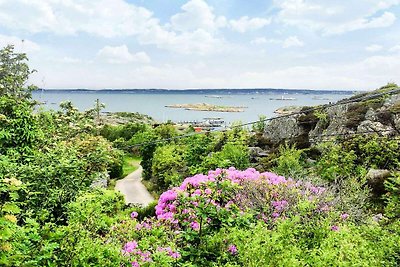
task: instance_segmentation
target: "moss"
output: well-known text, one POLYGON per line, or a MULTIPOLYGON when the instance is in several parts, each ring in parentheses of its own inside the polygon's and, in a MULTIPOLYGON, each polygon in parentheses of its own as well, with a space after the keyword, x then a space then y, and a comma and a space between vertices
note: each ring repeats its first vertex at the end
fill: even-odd
POLYGON ((354 104, 351 104, 348 109, 346 114, 346 118, 347 120, 345 124, 347 128, 355 130, 364 119, 369 107, 363 103, 358 103, 354 104))
MULTIPOLYGON (((399 89, 399 86, 395 83, 388 83, 388 84, 381 87, 373 91, 369 92, 358 93, 351 97, 347 99, 340 100, 339 103, 345 102, 349 100, 352 100, 360 98, 369 96, 370 95, 382 93, 388 93, 393 90, 398 89, 399 89)), ((388 96, 383 96, 382 99, 386 99, 387 97, 388 96)))

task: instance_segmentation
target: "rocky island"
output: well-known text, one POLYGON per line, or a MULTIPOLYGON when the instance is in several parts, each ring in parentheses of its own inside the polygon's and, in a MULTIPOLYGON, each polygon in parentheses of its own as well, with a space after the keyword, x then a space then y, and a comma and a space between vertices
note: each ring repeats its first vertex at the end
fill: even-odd
POLYGON ((202 111, 206 111, 225 112, 243 112, 246 107, 241 106, 237 107, 233 106, 222 106, 204 103, 197 103, 195 104, 179 104, 167 105, 164 107, 173 108, 179 108, 187 110, 202 111))

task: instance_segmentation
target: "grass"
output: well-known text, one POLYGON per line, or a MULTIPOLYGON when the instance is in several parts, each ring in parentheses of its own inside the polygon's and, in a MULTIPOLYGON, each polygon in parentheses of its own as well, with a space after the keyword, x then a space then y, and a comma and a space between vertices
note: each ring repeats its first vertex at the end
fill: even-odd
POLYGON ((124 155, 123 160, 123 176, 122 174, 121 178, 127 177, 126 176, 138 169, 141 159, 142 158, 129 155, 124 155))

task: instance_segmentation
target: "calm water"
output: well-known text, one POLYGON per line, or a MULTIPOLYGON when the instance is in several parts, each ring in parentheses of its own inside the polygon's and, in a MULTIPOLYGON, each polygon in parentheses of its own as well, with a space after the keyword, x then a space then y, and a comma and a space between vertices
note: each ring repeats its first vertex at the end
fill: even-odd
POLYGON ((82 111, 94 107, 96 99, 98 99, 107 106, 103 111, 115 112, 119 111, 136 112, 149 115, 159 121, 164 121, 171 120, 175 122, 184 121, 202 120, 210 117, 219 117, 223 119, 228 123, 236 121, 247 122, 257 120, 260 114, 269 117, 275 116, 274 111, 278 108, 291 105, 300 106, 309 106, 333 102, 352 95, 352 92, 326 92, 321 91, 309 92, 280 90, 274 91, 268 90, 260 92, 252 90, 236 92, 231 90, 225 92, 217 91, 201 91, 193 92, 189 91, 175 92, 134 92, 130 91, 124 92, 119 91, 115 92, 105 91, 56 91, 47 90, 34 92, 33 98, 42 102, 46 102, 45 109, 57 109, 60 102, 67 100, 72 101, 75 106, 82 111), (221 112, 213 112, 191 111, 180 109, 174 109, 165 107, 165 105, 178 104, 185 104, 188 103, 205 103, 230 106, 247 106, 244 112, 233 113, 221 112), (283 96, 286 98, 292 97, 297 99, 290 101, 270 100, 270 98, 279 98, 283 96), (215 98, 216 95, 222 98, 215 98), (321 99, 312 99, 316 97, 321 99))

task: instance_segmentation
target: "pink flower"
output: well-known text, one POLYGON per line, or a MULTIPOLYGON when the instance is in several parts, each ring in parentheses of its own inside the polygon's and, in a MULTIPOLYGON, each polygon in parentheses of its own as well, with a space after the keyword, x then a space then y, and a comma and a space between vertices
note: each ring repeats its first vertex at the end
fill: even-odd
POLYGON ((342 220, 346 220, 349 216, 349 214, 345 213, 343 214, 340 215, 340 216, 342 220))
POLYGON ((199 230, 200 228, 200 226, 198 222, 196 221, 194 221, 190 223, 191 228, 194 230, 199 230))
POLYGON ((133 219, 137 218, 138 214, 138 213, 134 211, 134 212, 131 213, 131 218, 133 219))
POLYGON ((281 215, 279 213, 275 212, 273 214, 272 212, 272 217, 275 218, 279 217, 281 215))
POLYGON ((140 267, 139 263, 135 261, 135 262, 130 263, 132 264, 132 267, 140 267))
POLYGON ((210 195, 212 192, 213 191, 209 188, 208 188, 206 189, 205 190, 205 194, 210 195))
POLYGON ((169 255, 170 256, 175 259, 182 257, 181 256, 179 252, 173 252, 169 253, 169 255))
POLYGON ((123 252, 126 253, 130 253, 134 251, 137 247, 138 245, 136 241, 130 241, 132 242, 127 242, 124 247, 123 252))
POLYGON ((232 254, 232 255, 236 255, 237 253, 237 249, 235 245, 232 244, 228 246, 228 252, 232 254))
POLYGON ((335 225, 334 224, 331 228, 332 231, 338 231, 339 229, 339 227, 335 225))

